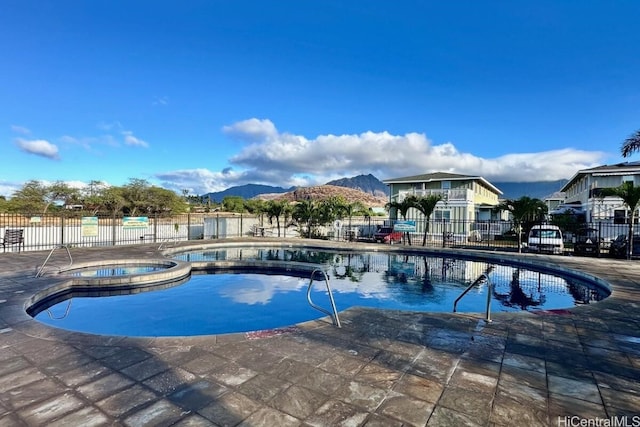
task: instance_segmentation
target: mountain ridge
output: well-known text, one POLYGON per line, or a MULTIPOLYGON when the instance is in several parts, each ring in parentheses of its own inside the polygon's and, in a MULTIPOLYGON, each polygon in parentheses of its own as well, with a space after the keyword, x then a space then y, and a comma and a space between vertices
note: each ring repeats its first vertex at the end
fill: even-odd
MULTIPOLYGON (((543 200, 559 192, 562 187, 569 180, 563 179, 552 181, 517 182, 491 182, 494 186, 503 192, 502 199, 517 199, 524 196, 543 200)), ((249 199, 261 196, 266 199, 278 198, 278 195, 294 192, 302 188, 313 188, 311 187, 292 187, 288 188, 258 184, 247 184, 239 186, 231 187, 223 191, 207 193, 201 197, 210 197, 213 202, 220 203, 227 196, 238 196, 249 199)), ((367 175, 359 175, 349 178, 343 178, 326 182, 325 186, 340 187, 361 191, 376 198, 389 198, 389 187, 373 175, 367 175)))

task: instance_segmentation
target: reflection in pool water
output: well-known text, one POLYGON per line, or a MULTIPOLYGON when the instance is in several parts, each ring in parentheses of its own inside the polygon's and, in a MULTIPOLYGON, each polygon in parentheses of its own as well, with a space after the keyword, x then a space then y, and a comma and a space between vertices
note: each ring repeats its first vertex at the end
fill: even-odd
POLYGON ((113 265, 91 266, 89 267, 75 268, 64 270, 61 274, 78 277, 108 277, 140 274, 166 270, 169 266, 154 264, 111 264, 113 265))
MULTIPOLYGON (((454 301, 467 286, 486 271, 493 286, 492 311, 528 311, 569 308, 578 304, 588 304, 605 298, 608 294, 605 290, 569 276, 565 277, 515 266, 443 257, 374 252, 359 253, 285 249, 236 249, 180 254, 174 258, 194 262, 217 260, 284 260, 319 264, 328 274, 338 310, 356 306, 419 311, 452 311, 454 301)), ((281 327, 325 316, 310 307, 306 301, 306 290, 309 283, 309 273, 273 274, 258 274, 254 271, 227 272, 217 269, 215 274, 195 274, 184 285, 133 295, 93 298, 81 297, 61 302, 36 315, 36 319, 61 328, 113 335, 154 336, 198 335, 248 331, 281 327)), ((485 283, 474 289, 459 302, 457 312, 484 312, 487 287, 485 283)), ((314 279, 314 302, 328 308, 328 299, 322 280, 314 279)))

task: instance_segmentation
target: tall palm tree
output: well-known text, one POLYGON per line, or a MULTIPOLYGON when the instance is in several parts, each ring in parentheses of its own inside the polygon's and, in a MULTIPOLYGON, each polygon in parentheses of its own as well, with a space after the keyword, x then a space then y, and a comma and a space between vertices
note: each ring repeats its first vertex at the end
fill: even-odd
POLYGON ((621 152, 622 156, 626 158, 636 151, 640 151, 640 130, 638 130, 624 141, 621 148, 621 152))
POLYGON ((286 202, 277 200, 271 200, 267 202, 265 212, 271 225, 273 222, 273 218, 275 218, 277 226, 278 237, 280 237, 280 217, 283 213, 285 208, 284 207, 286 202))
POLYGON ((316 205, 313 201, 309 199, 305 199, 297 203, 294 207, 292 218, 301 223, 306 225, 306 237, 311 237, 314 221, 315 215, 316 205))
POLYGON ((436 206, 439 201, 442 200, 442 195, 438 194, 433 194, 426 196, 417 198, 414 205, 415 209, 416 209, 424 215, 425 219, 425 224, 423 237, 422 246, 426 246, 426 239, 429 226, 430 217, 435 209, 436 206))
POLYGON ((630 209, 629 222, 629 226, 627 242, 627 259, 630 259, 632 253, 633 243, 633 226, 635 219, 635 212, 640 204, 640 187, 635 187, 632 181, 626 181, 621 186, 613 188, 603 188, 600 192, 600 199, 609 196, 613 196, 621 198, 626 206, 630 209))
POLYGON ((524 222, 528 220, 532 221, 539 220, 547 213, 548 208, 542 200, 535 198, 531 198, 527 196, 524 196, 518 199, 507 199, 502 202, 493 209, 497 211, 508 211, 512 216, 518 238, 518 252, 522 253, 522 227, 524 222))
MULTIPOLYGON (((395 209, 402 217, 405 221, 409 209, 415 207, 417 200, 416 196, 411 195, 407 197, 403 200, 401 202, 393 201, 386 204, 385 207, 388 210, 395 209)), ((410 233, 405 232, 407 239, 408 244, 411 245, 410 233)))

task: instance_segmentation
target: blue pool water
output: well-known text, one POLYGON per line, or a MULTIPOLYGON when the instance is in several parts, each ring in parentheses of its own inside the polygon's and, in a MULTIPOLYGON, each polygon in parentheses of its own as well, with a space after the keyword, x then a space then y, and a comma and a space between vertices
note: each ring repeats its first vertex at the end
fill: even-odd
MULTIPOLYGON (((285 260, 316 264, 328 273, 338 311, 354 306, 417 311, 452 311, 454 301, 467 286, 486 271, 493 286, 492 311, 514 312, 570 308, 579 304, 588 304, 605 298, 608 292, 576 279, 514 266, 432 256, 373 253, 346 253, 303 250, 233 249, 206 253, 179 254, 175 257, 193 262, 205 260, 285 260)), ((326 316, 308 305, 306 298, 309 275, 267 274, 251 270, 233 271, 216 270, 216 274, 194 274, 185 284, 141 293, 103 297, 72 297, 34 314, 37 320, 60 328, 91 333, 134 336, 173 336, 214 334, 260 330, 288 326, 326 316)), ((483 282, 468 293, 458 304, 458 312, 485 312, 487 283, 483 282)), ((314 280, 312 299, 317 304, 329 310, 329 300, 324 283, 319 274, 314 280)))

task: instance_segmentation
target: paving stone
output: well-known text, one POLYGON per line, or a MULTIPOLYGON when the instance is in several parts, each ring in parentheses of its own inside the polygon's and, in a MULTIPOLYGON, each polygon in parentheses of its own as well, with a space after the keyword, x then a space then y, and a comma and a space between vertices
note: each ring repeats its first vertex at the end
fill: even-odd
POLYGON ((300 419, 306 418, 319 408, 327 400, 327 396, 316 391, 297 385, 293 385, 278 394, 271 400, 270 405, 279 410, 300 419))
POLYGON ((59 394, 47 400, 22 409, 18 411, 18 415, 25 420, 27 424, 35 426, 46 425, 68 413, 78 410, 84 406, 84 402, 68 391, 67 393, 59 394))
POLYGON ((438 405, 456 412, 461 413, 466 415, 475 422, 481 425, 486 425, 489 419, 494 395, 491 393, 470 392, 466 389, 455 387, 446 387, 443 391, 441 399, 438 401, 438 405))
POLYGON ((195 414, 196 415, 189 415, 184 417, 172 427, 217 427, 218 425, 207 419, 199 415, 195 414))
POLYGON ((14 389, 30 383, 42 380, 46 376, 35 367, 29 367, 18 371, 14 371, 4 375, 0 376, 0 389, 5 391, 14 389))
MULTIPOLYGON (((26 369, 33 366, 30 361, 23 357, 19 356, 17 357, 13 357, 2 360, 0 364, 0 377, 18 370, 26 369)), ((7 354, 11 354, 8 351, 7 354)))
POLYGON ((395 383, 401 377, 402 373, 393 370, 372 362, 366 365, 354 378, 357 381, 367 383, 373 386, 384 389, 391 389, 395 383))
POLYGON ((441 383, 415 375, 409 374, 405 374, 398 380, 393 389, 396 393, 405 394, 431 403, 435 403, 438 401, 442 394, 444 387, 441 383))
POLYGON ((456 426, 479 427, 485 425, 484 423, 478 423, 472 416, 444 407, 438 406, 433 412, 427 423, 427 427, 447 427, 456 426))
POLYGON ((139 410, 124 420, 124 424, 131 427, 148 426, 160 427, 171 426, 183 416, 182 410, 164 399, 149 406, 139 410))
POLYGON ((226 359, 211 353, 207 353, 202 355, 183 364, 183 368, 197 375, 206 373, 220 366, 226 365, 229 361, 226 359))
POLYGON ((578 380, 551 375, 548 375, 548 384, 549 392, 576 398, 596 403, 603 403, 598 388, 593 380, 578 380))
POLYGON ((218 397, 227 391, 227 388, 216 383, 211 382, 204 380, 202 380, 195 383, 187 385, 188 386, 179 389, 168 396, 171 401, 188 411, 196 411, 208 405, 218 397))
POLYGON ((151 357, 122 369, 121 372, 136 381, 143 381, 162 372, 166 371, 171 368, 164 362, 152 357, 151 357))
POLYGON ((255 412, 261 405, 247 397, 239 393, 234 392, 230 392, 223 395, 218 399, 207 406, 197 411, 200 415, 220 426, 235 426, 255 412))
POLYGON ((237 386, 243 383, 257 375, 257 372, 241 366, 234 362, 233 362, 214 369, 203 376, 207 378, 211 378, 223 384, 231 386, 237 386))
POLYGON ((238 425, 238 427, 271 427, 275 426, 282 427, 296 427, 300 425, 300 420, 297 419, 289 415, 268 407, 261 407, 238 425))
POLYGON ((376 412, 382 415, 397 419, 410 426, 424 426, 433 410, 434 405, 405 395, 390 396, 382 403, 376 412))
POLYGON ((539 372, 545 375, 546 371, 545 359, 534 357, 527 355, 518 354, 506 352, 503 359, 502 363, 505 365, 517 368, 539 372))
POLYGON ((529 405, 524 405, 520 402, 504 395, 497 395, 494 400, 493 408, 490 417, 490 422, 496 425, 505 426, 513 425, 515 419, 517 424, 528 427, 547 426, 551 425, 546 408, 544 409, 529 405))
POLYGON ((157 395, 148 389, 140 385, 137 384, 111 395, 99 401, 95 404, 103 411, 113 417, 121 417, 130 411, 135 408, 141 407, 158 398, 157 395))
POLYGON ((17 388, 14 388, 0 393, 0 400, 6 407, 14 409, 19 409, 32 404, 57 396, 66 391, 60 384, 48 378, 46 378, 39 381, 30 383, 17 388))
POLYGON ((126 377, 118 373, 114 373, 100 378, 93 382, 82 385, 77 388, 78 391, 88 398, 95 401, 100 400, 132 385, 133 385, 133 381, 126 377))
MULTIPOLYGON (((606 419, 607 415, 604 405, 590 402, 583 400, 556 394, 550 394, 548 406, 550 421, 553 423, 560 420, 563 421, 569 420, 573 417, 579 417, 586 420, 606 419)), ((565 424, 569 427, 570 423, 565 424)))
POLYGON ((86 407, 71 413, 50 423, 47 424, 48 427, 65 427, 74 426, 91 427, 108 426, 112 425, 112 421, 109 418, 94 407, 86 407))
POLYGON ((253 377, 239 386, 238 391, 255 401, 263 403, 267 403, 276 395, 289 387, 292 384, 279 378, 261 374, 253 377))
POLYGON ((323 427, 328 426, 343 427, 358 426, 363 424, 367 418, 368 414, 366 411, 357 409, 345 403, 335 400, 330 400, 323 405, 313 414, 305 420, 305 423, 314 427, 323 427))
POLYGON ((640 424, 640 395, 606 388, 601 388, 601 394, 608 413, 611 415, 627 415, 639 417, 638 421, 640 424))
POLYGON ((90 362, 79 367, 56 375, 58 379, 70 387, 75 387, 96 380, 101 377, 114 373, 110 369, 98 362, 90 362))
POLYGON ((175 368, 161 373, 144 381, 143 384, 159 393, 170 393, 182 386, 195 380, 196 376, 180 368, 175 368))
POLYGON ((385 389, 381 389, 364 383, 360 383, 355 381, 351 381, 331 396, 346 403, 366 409, 368 411, 373 412, 389 394, 389 391, 385 389))
POLYGON ((130 349, 121 349, 113 354, 107 356, 102 359, 102 362, 113 369, 122 369, 135 364, 144 360, 152 356, 149 353, 139 349, 132 348, 130 349))

